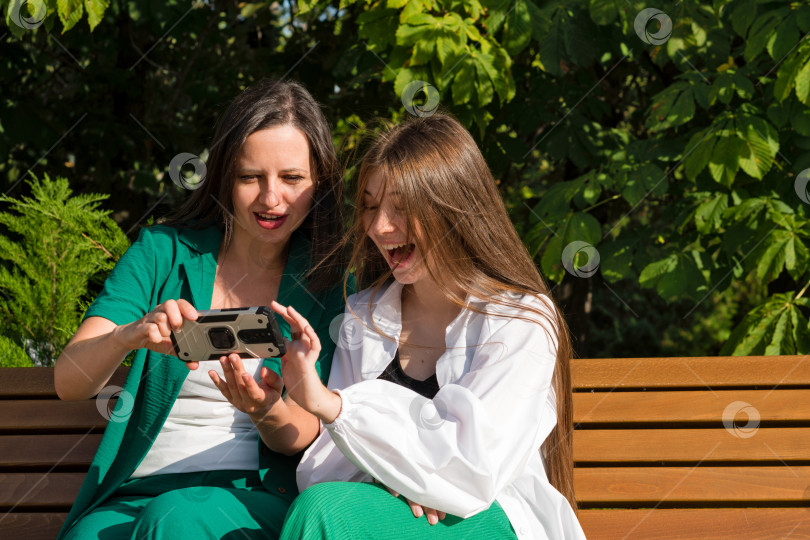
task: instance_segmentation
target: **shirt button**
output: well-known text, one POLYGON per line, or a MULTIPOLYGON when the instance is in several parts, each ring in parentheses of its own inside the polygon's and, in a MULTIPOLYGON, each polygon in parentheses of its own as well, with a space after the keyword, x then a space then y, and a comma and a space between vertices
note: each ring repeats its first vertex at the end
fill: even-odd
POLYGON ((519 529, 519 533, 522 535, 526 535, 527 534, 527 530, 526 527, 520 527, 519 529))
POLYGON ((279 493, 283 494, 286 493, 286 489, 282 487, 278 487, 277 489, 279 493))

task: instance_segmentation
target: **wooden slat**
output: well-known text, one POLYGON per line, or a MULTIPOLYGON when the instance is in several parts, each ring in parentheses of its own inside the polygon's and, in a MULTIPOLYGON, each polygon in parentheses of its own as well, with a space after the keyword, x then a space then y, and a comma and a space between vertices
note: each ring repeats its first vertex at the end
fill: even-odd
POLYGON ((62 434, 58 435, 26 435, 0 436, 0 466, 4 467, 19 466, 52 466, 56 464, 63 466, 89 466, 101 441, 102 434, 62 434))
POLYGON ((579 511, 579 519, 587 538, 591 540, 640 539, 652 539, 704 540, 708 538, 723 540, 732 540, 762 538, 789 538, 793 540, 810 539, 810 508, 735 508, 727 509, 586 510, 579 511))
POLYGON ((5 513, 0 516, 0 528, 3 540, 53 540, 58 533, 67 516, 67 513, 5 513))
POLYGON ((638 388, 690 387, 698 388, 745 387, 755 386, 770 387, 777 385, 810 386, 810 355, 798 356, 707 357, 639 358, 611 359, 571 359, 572 382, 575 390, 588 389, 638 388))
POLYGON ((694 429, 578 430, 574 432, 574 462, 600 463, 639 462, 688 462, 743 461, 747 462, 768 461, 810 461, 810 428, 761 428, 746 438, 735 436, 725 429, 694 429))
POLYGON ((615 503, 645 503, 651 506, 661 501, 668 503, 698 502, 711 504, 718 501, 750 503, 755 506, 760 503, 805 502, 810 495, 810 466, 773 467, 623 467, 601 468, 575 468, 574 481, 577 498, 583 504, 609 506, 615 503))
POLYGON ((0 368, 0 396, 4 397, 21 397, 26 396, 49 397, 56 397, 53 382, 53 368, 0 368))
MULTIPOLYGON (((618 423, 632 424, 648 422, 683 422, 722 423, 726 409, 736 402, 748 403, 758 412, 762 422, 775 421, 810 421, 810 390, 727 390, 707 391, 612 392, 574 393, 574 423, 618 423)), ((743 426, 748 422, 748 415, 741 410, 734 418, 743 426)), ((741 406, 729 408, 728 419, 732 418, 731 411, 738 410, 741 406)))
MULTIPOLYGON (((33 368, 0 368, 0 398, 40 397, 44 398, 48 397, 57 398, 54 388, 53 379, 54 368, 37 367, 33 368)), ((129 371, 129 367, 120 366, 111 378, 107 385, 122 386, 129 371)))
POLYGON ((11 508, 15 506, 15 511, 22 511, 39 507, 61 508, 67 511, 72 505, 79 490, 85 475, 84 473, 52 473, 0 473, 0 506, 11 508))
POLYGON ((69 402, 46 400, 0 400, 0 430, 30 430, 67 429, 88 430, 92 428, 102 428, 106 426, 108 420, 99 412, 95 399, 81 401, 69 402))

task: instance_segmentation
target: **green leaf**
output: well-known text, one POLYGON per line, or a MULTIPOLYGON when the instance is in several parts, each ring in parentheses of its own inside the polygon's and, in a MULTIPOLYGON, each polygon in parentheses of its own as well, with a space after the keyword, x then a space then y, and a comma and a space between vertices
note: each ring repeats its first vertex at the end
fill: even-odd
POLYGON ((756 17, 757 5, 755 0, 743 0, 737 4, 731 14, 732 27, 736 33, 742 37, 746 37, 746 31, 756 17))
POLYGON ((91 32, 100 23, 106 10, 109 6, 110 0, 85 0, 84 5, 88 15, 88 20, 91 32))
POLYGON ((622 279, 633 277, 634 272, 632 268, 633 256, 633 249, 632 244, 625 238, 621 237, 615 241, 601 244, 599 248, 600 258, 600 271, 603 277, 609 282, 614 283, 622 279))
POLYGON ((532 21, 527 4, 527 0, 517 0, 511 10, 507 15, 503 33, 501 39, 502 46, 507 50, 510 55, 515 56, 521 52, 528 44, 531 39, 532 33, 532 21))
POLYGON ((687 144, 684 153, 685 157, 684 162, 685 172, 690 180, 695 181, 697 176, 708 164, 712 154, 717 138, 706 130, 702 130, 695 134, 687 144))
POLYGON ((556 283, 560 283, 565 275, 565 270, 562 264, 561 258, 563 245, 561 236, 557 235, 552 237, 547 244, 541 258, 541 266, 544 276, 549 280, 556 283))
POLYGON ((559 76, 562 75, 560 64, 564 47, 563 35, 561 27, 556 17, 549 28, 548 32, 540 44, 538 55, 539 64, 542 70, 551 74, 559 76))
POLYGON ((720 355, 765 355, 793 354, 807 349, 807 337, 797 337, 797 331, 801 334, 807 331, 807 319, 802 315, 793 299, 794 292, 775 294, 764 303, 757 306, 751 310, 734 330, 721 351, 720 355))
POLYGON ((585 176, 569 181, 558 182, 554 184, 543 194, 538 203, 532 211, 545 220, 557 221, 570 212, 570 202, 577 193, 581 191, 584 185, 586 179, 585 176))
POLYGON ((712 230, 720 228, 724 211, 728 208, 728 196, 724 193, 718 193, 713 196, 699 205, 695 214, 695 223, 699 232, 703 234, 709 234, 712 230))
POLYGON ((754 86, 750 79, 744 76, 741 72, 738 71, 734 73, 734 84, 739 97, 744 100, 748 100, 752 98, 754 93, 754 86))
POLYGON ((756 19, 751 27, 749 32, 744 52, 744 58, 746 62, 751 62, 765 47, 777 26, 781 23, 781 18, 776 9, 756 19))
POLYGON ((598 244, 601 239, 601 226, 596 218, 587 213, 581 212, 577 212, 571 216, 565 226, 563 234, 563 246, 567 245, 575 241, 581 241, 593 245, 598 244))
POLYGON ((797 74, 795 80, 795 87, 796 95, 800 101, 806 105, 810 105, 810 61, 808 61, 797 74))
POLYGON ((808 263, 810 260, 810 251, 803 241, 801 240, 795 232, 792 232, 792 238, 788 243, 786 249, 785 266, 792 278, 798 283, 808 270, 808 263))
POLYGON ((57 10, 59 18, 63 25, 63 33, 72 28, 82 17, 84 10, 82 0, 57 0, 57 10))
POLYGON ((648 131, 653 133, 685 124, 693 118, 695 112, 694 99, 690 82, 680 81, 668 87, 653 98, 653 103, 648 112, 646 124, 648 131))
POLYGON ((401 96, 405 88, 410 82, 420 80, 427 81, 428 79, 427 74, 422 67, 412 68, 405 67, 399 70, 396 77, 394 85, 394 90, 396 94, 401 96))
POLYGON ((722 72, 715 80, 712 84, 710 94, 710 98, 712 101, 719 100, 723 103, 728 104, 733 96, 735 87, 733 75, 727 72, 722 72))
POLYGON ((483 67, 481 63, 476 62, 475 67, 477 74, 475 86, 477 91, 475 95, 479 107, 483 107, 489 104, 493 100, 494 94, 494 88, 485 69, 483 67))
POLYGON ((800 134, 806 137, 810 137, 810 108, 803 106, 794 107, 794 110, 790 117, 791 126, 800 134))
POLYGON ((514 4, 513 5, 513 0, 494 0, 484 3, 487 7, 488 16, 483 21, 484 25, 487 29, 489 34, 494 34, 502 26, 506 19, 507 14, 514 4))
POLYGON ((471 59, 467 58, 462 63, 453 80, 452 93, 453 100, 456 105, 470 102, 474 94, 476 79, 475 67, 471 59))
POLYGON ((785 100, 789 95, 791 90, 795 85, 797 76, 806 63, 810 63, 810 44, 802 43, 796 52, 790 56, 785 60, 777 73, 776 82, 774 86, 774 96, 781 102, 785 100))
POLYGON ((759 244, 749 257, 755 270, 755 274, 758 279, 766 281, 771 281, 777 278, 784 268, 787 256, 788 245, 793 241, 793 235, 788 231, 778 229, 773 231, 763 240, 759 244))
POLYGON ((777 62, 783 59, 786 54, 794 47, 799 40, 799 32, 794 19, 791 17, 784 20, 778 27, 769 40, 766 47, 772 59, 777 62))
POLYGON ((436 42, 435 40, 423 39, 416 42, 414 46, 410 61, 410 65, 413 66, 425 64, 429 63, 433 59, 436 42))
POLYGON ((627 173, 627 179, 621 193, 628 203, 634 206, 650 195, 657 196, 663 196, 667 190, 668 184, 666 173, 658 167, 650 163, 646 163, 637 169, 627 173))
POLYGON ((395 36, 400 27, 399 16, 399 12, 394 9, 379 9, 364 11, 357 18, 360 38, 368 42, 369 49, 380 51, 384 50, 390 44, 396 43, 395 36))
POLYGON ((810 31, 810 5, 806 4, 799 6, 795 13, 796 17, 796 21, 799 28, 802 32, 806 32, 810 31))
POLYGON ((739 156, 745 146, 743 141, 735 135, 725 137, 721 137, 715 145, 709 161, 709 169, 711 174, 715 181, 728 187, 732 185, 738 169, 739 169, 739 156))
POLYGON ((614 0, 590 0, 589 10, 591 18, 597 25, 608 25, 615 19, 618 14, 618 10, 614 0))
POLYGON ((779 149, 778 135, 775 129, 768 123, 760 118, 746 116, 742 116, 737 119, 738 132, 744 135, 744 146, 739 155, 739 165, 746 173, 755 178, 762 179, 769 170, 779 149))
POLYGON ((648 264, 642 271, 639 278, 640 285, 645 288, 655 287, 660 296, 665 300, 670 301, 687 296, 698 300, 705 285, 705 278, 698 268, 694 258, 684 253, 672 253, 667 258, 648 264))

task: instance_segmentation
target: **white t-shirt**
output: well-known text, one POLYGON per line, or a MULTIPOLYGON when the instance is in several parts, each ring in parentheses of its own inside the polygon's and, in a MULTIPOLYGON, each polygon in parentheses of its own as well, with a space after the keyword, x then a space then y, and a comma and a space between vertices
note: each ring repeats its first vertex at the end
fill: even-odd
MULTIPOLYGON (((227 401, 208 375, 208 371, 214 369, 224 381, 222 365, 217 361, 201 362, 198 369, 190 372, 184 382, 165 423, 146 456, 133 473, 132 478, 160 474, 220 470, 258 470, 258 431, 248 416, 237 409, 227 401)), ((245 371, 252 374, 255 380, 260 381, 261 359, 242 359, 245 371)))

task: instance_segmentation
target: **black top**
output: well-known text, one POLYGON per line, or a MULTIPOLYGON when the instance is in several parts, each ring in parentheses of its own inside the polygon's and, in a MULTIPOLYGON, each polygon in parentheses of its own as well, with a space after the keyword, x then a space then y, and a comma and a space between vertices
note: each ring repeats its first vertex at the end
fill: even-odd
POLYGON ((429 399, 433 399, 439 390, 439 385, 435 374, 423 381, 411 378, 402 370, 398 349, 395 357, 378 379, 382 380, 386 380, 410 389, 429 399))

